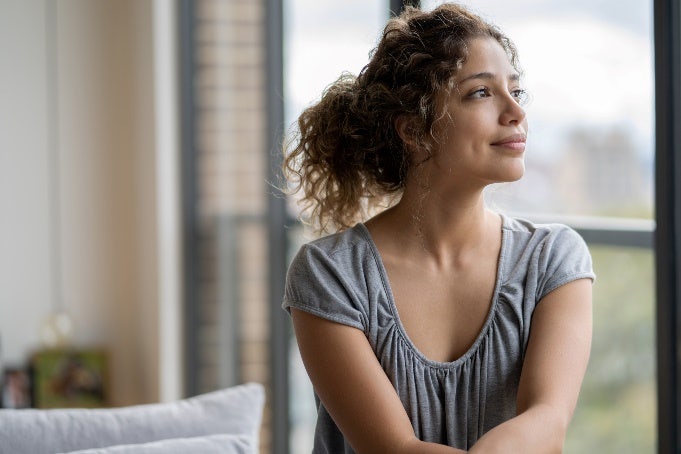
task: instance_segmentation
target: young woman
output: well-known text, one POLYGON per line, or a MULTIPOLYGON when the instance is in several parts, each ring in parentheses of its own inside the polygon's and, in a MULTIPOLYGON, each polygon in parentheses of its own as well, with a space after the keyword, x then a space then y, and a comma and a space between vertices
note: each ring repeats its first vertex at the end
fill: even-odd
POLYGON ((411 8, 389 22, 370 62, 356 78, 345 75, 325 91, 320 102, 304 111, 299 120, 299 136, 284 160, 287 177, 303 195, 319 228, 337 232, 303 246, 290 266, 283 306, 290 311, 304 364, 314 387, 319 409, 313 453, 560 453, 588 361, 591 337, 591 284, 594 277, 588 248, 576 233, 563 225, 537 225, 490 211, 484 204, 483 189, 491 183, 516 181, 523 175, 527 121, 522 105, 525 98, 514 46, 501 32, 460 6, 447 4, 427 13, 411 8), (387 207, 369 220, 366 213, 387 207))

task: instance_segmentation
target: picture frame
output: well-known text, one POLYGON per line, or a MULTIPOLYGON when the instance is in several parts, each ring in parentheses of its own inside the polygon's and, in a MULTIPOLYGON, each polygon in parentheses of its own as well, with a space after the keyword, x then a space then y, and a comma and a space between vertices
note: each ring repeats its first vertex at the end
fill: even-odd
POLYGON ((29 408, 32 406, 31 391, 31 378, 28 370, 17 368, 6 368, 2 374, 2 390, 0 398, 2 404, 2 408, 15 409, 29 408))
POLYGON ((107 406, 107 356, 105 352, 100 350, 45 350, 34 354, 31 361, 33 384, 33 404, 35 408, 47 409, 52 408, 95 408, 107 406))

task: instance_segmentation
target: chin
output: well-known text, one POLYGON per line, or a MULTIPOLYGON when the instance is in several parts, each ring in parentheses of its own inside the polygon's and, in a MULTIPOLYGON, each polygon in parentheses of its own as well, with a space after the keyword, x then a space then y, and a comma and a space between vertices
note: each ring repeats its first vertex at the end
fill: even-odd
POLYGON ((524 175, 524 168, 523 171, 519 172, 518 174, 514 176, 510 179, 509 178, 509 182, 514 182, 520 180, 524 175))
POLYGON ((505 183, 514 182, 519 180, 523 177, 525 172, 525 167, 523 163, 522 165, 507 169, 503 174, 504 175, 499 175, 498 183, 505 183))

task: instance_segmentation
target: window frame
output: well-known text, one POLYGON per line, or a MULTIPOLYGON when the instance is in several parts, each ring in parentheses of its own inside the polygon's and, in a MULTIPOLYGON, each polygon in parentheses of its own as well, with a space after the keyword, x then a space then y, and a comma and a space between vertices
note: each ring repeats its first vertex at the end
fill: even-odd
POLYGON ((657 346, 658 426, 658 453, 681 452, 681 427, 679 423, 679 335, 679 303, 681 295, 681 270, 679 266, 681 247, 681 160, 679 155, 681 148, 681 10, 678 0, 654 0, 653 7, 655 106, 655 206, 656 217, 655 250, 657 290, 656 301, 657 311, 656 324, 657 346))
MULTIPOLYGON (((678 335, 681 318, 679 303, 681 296, 681 268, 677 260, 681 255, 681 90, 681 5, 675 0, 653 0, 655 107, 655 222, 632 223, 628 220, 578 217, 560 220, 576 229, 589 243, 650 248, 654 249, 656 264, 656 296, 658 447, 660 453, 681 452, 681 438, 679 386, 680 369, 678 335)), ((195 2, 191 0, 178 0, 178 8, 182 114, 181 136, 182 144, 182 198, 184 259, 184 333, 185 393, 190 396, 197 393, 195 360, 197 352, 196 335, 198 320, 195 308, 198 297, 198 238, 195 233, 197 185, 195 147, 195 118, 192 79, 193 71, 195 2)), ((286 213, 285 200, 273 191, 269 191, 268 241, 270 286, 268 293, 271 321, 270 351, 272 368, 271 377, 272 452, 289 453, 288 374, 288 342, 291 324, 279 306, 284 286, 288 242, 285 228, 293 223, 286 213)), ((267 31, 265 39, 268 62, 267 90, 269 135, 266 144, 269 181, 278 182, 281 159, 279 152, 284 125, 283 82, 283 6, 280 0, 265 0, 267 31)), ((392 12, 401 10, 405 4, 418 5, 418 0, 389 0, 388 6, 392 12)))
MULTIPOLYGON (((267 222, 268 236, 269 266, 268 273, 270 285, 268 290, 270 325, 270 340, 269 344, 270 362, 270 400, 272 420, 271 446, 274 452, 289 453, 290 440, 288 343, 291 335, 290 322, 286 314, 281 308, 281 299, 284 292, 289 242, 287 236, 287 228, 292 222, 287 213, 285 198, 273 190, 268 190, 268 218, 267 222)), ((285 129, 284 118, 284 82, 283 43, 284 39, 283 2, 279 0, 265 0, 266 15, 267 95, 268 104, 267 108, 268 136, 266 144, 268 171, 268 181, 276 183, 281 181, 281 169, 283 158, 280 152, 285 129)))

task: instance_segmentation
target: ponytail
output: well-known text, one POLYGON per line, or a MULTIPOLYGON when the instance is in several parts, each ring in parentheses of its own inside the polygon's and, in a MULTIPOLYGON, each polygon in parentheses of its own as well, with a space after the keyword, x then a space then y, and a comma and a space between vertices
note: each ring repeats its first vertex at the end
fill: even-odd
POLYGON ((286 156, 284 163, 284 173, 287 179, 294 187, 291 192, 303 191, 302 205, 310 223, 321 232, 346 229, 364 218, 375 208, 388 206, 391 199, 390 194, 400 190, 403 186, 406 167, 404 148, 395 131, 391 115, 387 116, 370 107, 370 94, 360 86, 360 81, 353 75, 345 73, 325 90, 319 102, 303 111, 298 120, 298 134, 296 142, 286 156))

